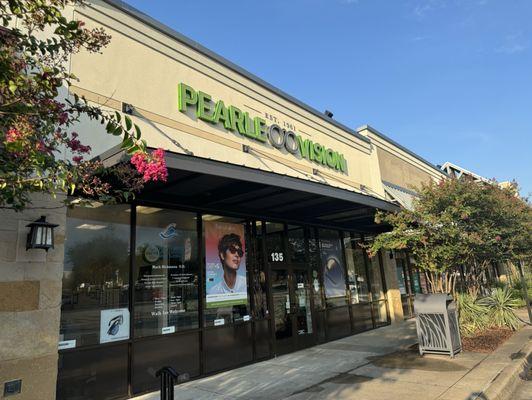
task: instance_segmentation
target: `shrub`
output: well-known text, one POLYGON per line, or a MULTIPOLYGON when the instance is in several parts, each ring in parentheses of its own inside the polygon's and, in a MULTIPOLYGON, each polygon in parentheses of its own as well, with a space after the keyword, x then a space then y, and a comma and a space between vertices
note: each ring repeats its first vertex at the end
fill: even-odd
POLYGON ((519 321, 512 309, 517 308, 522 304, 520 300, 516 298, 514 294, 510 288, 507 286, 503 289, 498 288, 493 290, 492 294, 479 300, 477 303, 488 310, 487 316, 489 320, 489 325, 497 327, 507 327, 515 331, 519 326, 519 321))
MULTIPOLYGON (((521 279, 517 279, 512 282, 511 287, 516 294, 517 294, 519 298, 523 300, 523 306, 527 306, 523 295, 523 287, 521 279)), ((532 300, 532 280, 529 279, 530 282, 527 282, 527 290, 528 298, 532 300)))
POLYGON ((465 337, 472 336, 478 332, 488 329, 490 325, 488 315, 488 308, 484 305, 479 303, 476 297, 466 293, 458 293, 456 299, 458 308, 459 316, 460 334, 465 337))

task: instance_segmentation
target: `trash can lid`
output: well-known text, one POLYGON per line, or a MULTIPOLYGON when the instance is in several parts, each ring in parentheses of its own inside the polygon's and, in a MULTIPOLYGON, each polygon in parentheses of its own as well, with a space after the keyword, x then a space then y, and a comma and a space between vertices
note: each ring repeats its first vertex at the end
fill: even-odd
POLYGON ((416 294, 414 302, 414 307, 415 313, 442 313, 446 312, 448 302, 453 300, 452 296, 447 294, 416 294))

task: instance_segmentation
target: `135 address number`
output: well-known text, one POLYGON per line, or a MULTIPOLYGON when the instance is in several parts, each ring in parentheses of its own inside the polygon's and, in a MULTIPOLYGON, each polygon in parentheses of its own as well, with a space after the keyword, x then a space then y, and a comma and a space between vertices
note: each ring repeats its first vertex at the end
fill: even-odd
POLYGON ((284 259, 284 254, 281 252, 273 252, 270 254, 271 260, 271 261, 276 262, 282 262, 284 259))

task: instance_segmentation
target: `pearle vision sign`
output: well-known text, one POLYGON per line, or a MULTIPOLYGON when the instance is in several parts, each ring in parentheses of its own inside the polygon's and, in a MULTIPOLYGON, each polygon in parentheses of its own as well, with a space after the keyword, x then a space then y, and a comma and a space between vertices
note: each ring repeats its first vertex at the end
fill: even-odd
POLYGON ((343 154, 311 140, 304 138, 290 130, 285 130, 276 124, 268 125, 264 119, 257 116, 252 118, 249 114, 232 105, 226 106, 222 100, 214 101, 211 96, 201 91, 197 91, 181 82, 178 86, 178 105, 179 111, 186 113, 189 108, 193 108, 198 119, 214 124, 223 124, 224 128, 262 143, 268 143, 275 148, 282 151, 284 149, 289 153, 342 172, 347 172, 347 164, 343 154))

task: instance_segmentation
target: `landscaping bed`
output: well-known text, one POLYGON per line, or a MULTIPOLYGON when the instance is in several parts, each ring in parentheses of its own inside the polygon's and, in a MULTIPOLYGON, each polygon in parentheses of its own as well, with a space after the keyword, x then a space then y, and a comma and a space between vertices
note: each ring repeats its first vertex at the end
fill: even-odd
POLYGON ((462 343, 463 351, 466 351, 482 353, 490 353, 512 336, 515 332, 509 329, 503 328, 492 328, 470 337, 462 337, 462 343))

